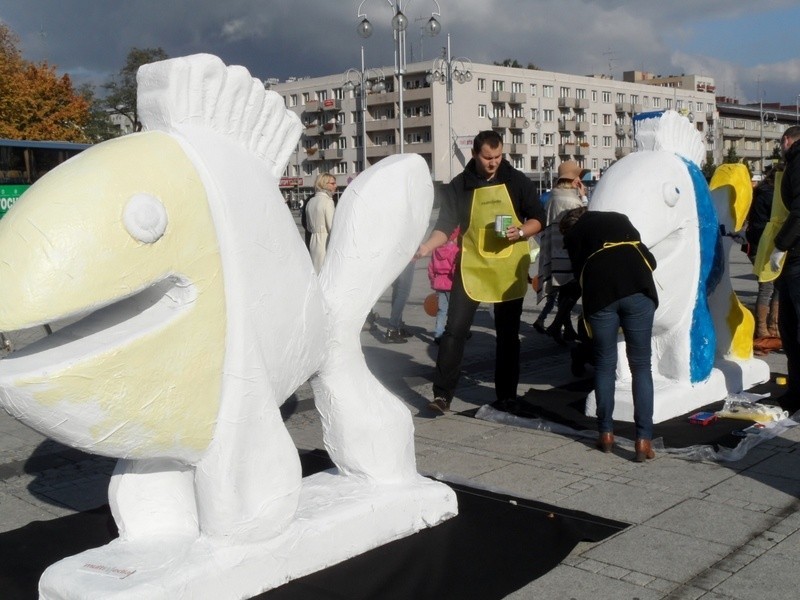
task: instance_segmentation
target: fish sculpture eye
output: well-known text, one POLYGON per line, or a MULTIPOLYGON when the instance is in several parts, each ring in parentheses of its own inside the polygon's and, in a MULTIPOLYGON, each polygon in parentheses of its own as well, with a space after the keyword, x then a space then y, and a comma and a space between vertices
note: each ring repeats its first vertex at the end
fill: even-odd
POLYGON ((680 189, 673 184, 669 183, 665 183, 663 186, 663 195, 665 203, 670 207, 674 207, 677 203, 680 198, 680 189))
POLYGON ((143 243, 152 244, 162 237, 168 224, 168 218, 166 210, 162 202, 154 196, 144 193, 139 193, 132 196, 128 201, 124 209, 123 216, 124 225, 129 234, 135 239, 143 243))

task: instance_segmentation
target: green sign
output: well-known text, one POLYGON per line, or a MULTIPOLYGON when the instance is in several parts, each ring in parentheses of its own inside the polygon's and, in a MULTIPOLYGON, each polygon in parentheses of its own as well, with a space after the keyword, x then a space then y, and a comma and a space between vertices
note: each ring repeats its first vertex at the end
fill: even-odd
POLYGON ((2 218, 5 214, 18 199, 30 186, 26 184, 16 184, 12 185, 0 185, 0 218, 2 218))

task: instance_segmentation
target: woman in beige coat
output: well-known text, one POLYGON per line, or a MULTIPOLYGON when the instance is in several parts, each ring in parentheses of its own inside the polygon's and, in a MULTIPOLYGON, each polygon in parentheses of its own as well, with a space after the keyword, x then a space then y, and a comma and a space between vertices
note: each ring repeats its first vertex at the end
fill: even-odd
POLYGON ((317 178, 315 184, 316 193, 308 202, 306 209, 307 227, 311 234, 309 245, 309 250, 315 270, 318 274, 321 270, 326 252, 327 244, 333 221, 334 211, 334 205, 333 196, 336 190, 336 178, 329 173, 322 173, 317 178))

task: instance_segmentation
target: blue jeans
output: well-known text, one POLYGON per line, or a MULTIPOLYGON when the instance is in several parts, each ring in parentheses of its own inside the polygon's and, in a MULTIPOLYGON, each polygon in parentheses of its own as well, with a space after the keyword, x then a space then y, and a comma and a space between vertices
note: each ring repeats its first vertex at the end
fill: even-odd
POLYGON ((438 338, 442 336, 445 328, 447 316, 450 292, 446 291, 437 291, 438 308, 435 325, 434 333, 434 337, 438 338))
POLYGON ((613 419, 615 388, 615 373, 617 362, 617 345, 618 331, 621 326, 626 344, 626 352, 631 372, 636 439, 652 439, 653 423, 653 382, 651 366, 651 343, 655 304, 652 299, 640 292, 620 299, 589 316, 588 320, 591 330, 595 363, 595 392, 597 408, 598 429, 601 433, 613 431, 613 419))
POLYGON ((403 324, 402 317, 405 305, 410 295, 413 281, 413 277, 415 266, 415 262, 411 261, 392 284, 392 294, 390 314, 387 326, 391 329, 399 329, 403 324))

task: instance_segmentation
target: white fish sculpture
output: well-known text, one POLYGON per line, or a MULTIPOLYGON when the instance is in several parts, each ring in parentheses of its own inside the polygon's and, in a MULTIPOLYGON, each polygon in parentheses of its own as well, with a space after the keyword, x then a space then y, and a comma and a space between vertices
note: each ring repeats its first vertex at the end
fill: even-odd
MULTIPOLYGON (((717 210, 700 167, 706 156, 701 135, 687 118, 674 111, 639 114, 635 122, 637 151, 617 161, 600 179, 592 196, 589 209, 620 212, 627 215, 658 262, 654 275, 660 298, 653 325, 654 422, 660 422, 724 398, 731 392, 741 392, 744 379, 750 385, 760 382, 764 364, 742 350, 739 358, 753 363, 746 368, 754 375, 728 381, 734 389, 729 390, 723 372, 714 366, 718 358, 716 324, 727 343, 731 340, 730 326, 725 325, 731 304, 715 303, 715 310, 726 313, 714 317, 708 299, 727 274, 727 247, 721 238, 717 210)), ((630 373, 625 355, 624 342, 619 343, 615 419, 633 421, 633 412, 630 373)), ((586 415, 594 414, 596 404, 593 392, 587 400, 586 415)), ((729 280, 724 287, 731 294, 729 280)))
POLYGON ((434 193, 426 163, 417 155, 390 156, 357 177, 341 198, 325 264, 318 279, 277 183, 300 135, 300 120, 242 67, 227 67, 213 55, 195 55, 142 66, 138 74, 138 107, 145 131, 97 145, 49 173, 31 188, 0 223, 1 331, 10 332, 71 318, 76 323, 0 361, 0 404, 15 417, 56 440, 88 452, 119 458, 109 489, 109 501, 120 532, 119 540, 51 565, 39 584, 42 598, 239 598, 253 595, 456 515, 455 496, 448 486, 422 478, 416 471, 412 420, 409 411, 368 372, 359 343, 360 326, 377 299, 410 260, 427 228, 434 193), (278 407, 311 376, 322 419, 325 446, 338 469, 302 479, 297 451, 283 423, 278 407))

